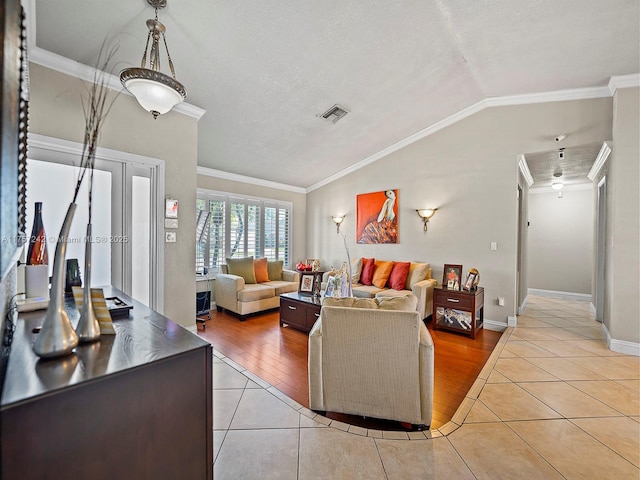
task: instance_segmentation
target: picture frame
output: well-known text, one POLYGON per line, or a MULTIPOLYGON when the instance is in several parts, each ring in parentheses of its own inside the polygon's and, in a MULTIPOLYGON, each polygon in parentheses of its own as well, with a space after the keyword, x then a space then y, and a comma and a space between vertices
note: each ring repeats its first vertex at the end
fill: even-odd
POLYGON ((442 287, 452 290, 460 290, 461 283, 462 265, 454 264, 444 264, 442 287))
POLYGON ((471 292, 472 291, 476 289, 476 282, 477 274, 473 272, 469 272, 463 288, 463 290, 471 292))
POLYGON ((356 195, 356 243, 361 244, 398 244, 399 221, 398 217, 399 211, 399 189, 390 189, 386 190, 356 195))
POLYGON ((312 273, 307 274, 307 273, 300 274, 299 293, 313 294, 315 287, 316 275, 312 273))
POLYGON ((170 218, 174 219, 178 218, 178 200, 174 199, 166 199, 165 202, 165 218, 170 218))

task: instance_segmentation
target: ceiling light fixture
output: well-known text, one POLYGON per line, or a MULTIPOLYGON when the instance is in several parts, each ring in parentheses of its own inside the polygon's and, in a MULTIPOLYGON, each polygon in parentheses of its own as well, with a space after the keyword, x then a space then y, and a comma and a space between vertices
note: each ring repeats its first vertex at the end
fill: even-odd
POLYGON ((562 176, 562 172, 558 172, 560 173, 554 173, 554 180, 552 181, 552 185, 551 185, 554 190, 560 190, 563 188, 564 184, 560 177, 562 176))
POLYGON ((176 105, 183 101, 186 97, 186 91, 183 85, 175 79, 175 70, 169 53, 165 35, 165 26, 158 21, 157 10, 166 7, 167 0, 147 0, 148 4, 155 9, 155 19, 149 19, 145 22, 149 30, 145 48, 140 67, 125 68, 120 74, 121 83, 137 100, 142 107, 153 115, 154 119, 160 115, 168 112, 176 105), (159 43, 161 35, 166 51, 169 66, 172 76, 160 72, 159 43), (151 40, 151 50, 149 54, 149 69, 146 68, 146 63, 150 40, 151 40))

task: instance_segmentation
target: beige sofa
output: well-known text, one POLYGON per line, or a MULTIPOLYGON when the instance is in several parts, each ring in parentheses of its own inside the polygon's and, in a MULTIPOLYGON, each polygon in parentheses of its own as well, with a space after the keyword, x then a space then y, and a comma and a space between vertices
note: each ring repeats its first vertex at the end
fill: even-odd
MULTIPOLYGON (((402 297, 411 294, 416 296, 418 300, 417 308, 422 320, 432 315, 433 309, 433 290, 437 285, 437 281, 432 278, 432 270, 429 263, 411 262, 410 270, 407 279, 405 289, 399 290, 395 290, 387 286, 381 287, 373 285, 364 285, 360 282, 361 268, 357 263, 363 259, 356 259, 352 264, 352 291, 354 297, 363 298, 402 297)), ((333 274, 331 270, 323 275, 322 291, 325 290, 328 277, 333 274)))
POLYGON ((370 305, 396 303, 401 299, 364 299, 344 298, 340 300, 325 298, 320 317, 309 334, 308 364, 310 409, 323 412, 330 411, 405 422, 425 427, 431 424, 433 398, 434 343, 417 310, 410 311, 415 302, 405 310, 388 310, 370 305), (369 308, 358 308, 364 303, 369 308), (342 304, 356 306, 334 306, 342 304))
POLYGON ((285 269, 281 269, 281 279, 249 284, 243 276, 228 273, 228 265, 221 265, 221 273, 217 274, 215 284, 215 296, 216 306, 218 311, 226 310, 238 314, 243 321, 247 315, 254 313, 271 309, 279 308, 280 302, 279 296, 284 293, 294 292, 298 290, 299 276, 298 272, 285 269))

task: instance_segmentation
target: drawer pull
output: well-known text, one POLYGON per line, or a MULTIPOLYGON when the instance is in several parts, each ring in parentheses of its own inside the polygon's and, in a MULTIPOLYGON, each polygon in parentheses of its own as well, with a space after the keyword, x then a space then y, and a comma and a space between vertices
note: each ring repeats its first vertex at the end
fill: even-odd
POLYGON ((447 298, 447 301, 450 302, 454 303, 458 303, 461 301, 458 299, 447 298))
POLYGON ((288 305, 288 308, 291 310, 295 310, 298 309, 294 306, 288 305))
POLYGON ((317 317, 320 317, 320 314, 319 313, 315 313, 313 314, 317 317))

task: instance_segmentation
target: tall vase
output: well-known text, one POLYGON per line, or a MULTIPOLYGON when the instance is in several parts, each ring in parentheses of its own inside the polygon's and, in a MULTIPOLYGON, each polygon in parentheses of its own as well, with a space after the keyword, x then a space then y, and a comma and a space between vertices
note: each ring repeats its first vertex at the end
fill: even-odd
POLYGON ((65 261, 67 242, 73 218, 77 206, 74 202, 69 207, 57 240, 53 265, 53 272, 51 284, 50 299, 41 331, 38 335, 33 347, 34 352, 41 358, 54 358, 70 354, 78 344, 78 337, 71 324, 64 307, 65 269, 65 261))
POLYGON ((85 245, 84 279, 83 298, 83 305, 79 320, 75 330, 81 343, 97 341, 100 337, 100 326, 94 311, 91 294, 91 265, 92 243, 92 225, 90 222, 87 226, 85 245))

